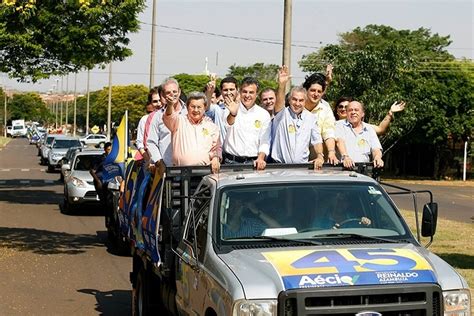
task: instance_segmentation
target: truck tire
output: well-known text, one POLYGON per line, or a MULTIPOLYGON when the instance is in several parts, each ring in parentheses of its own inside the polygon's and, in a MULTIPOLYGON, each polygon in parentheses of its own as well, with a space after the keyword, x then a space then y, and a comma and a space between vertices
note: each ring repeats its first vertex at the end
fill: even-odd
POLYGON ((142 266, 138 272, 136 281, 135 286, 132 290, 132 316, 145 316, 150 315, 149 296, 149 287, 146 275, 146 271, 142 266))

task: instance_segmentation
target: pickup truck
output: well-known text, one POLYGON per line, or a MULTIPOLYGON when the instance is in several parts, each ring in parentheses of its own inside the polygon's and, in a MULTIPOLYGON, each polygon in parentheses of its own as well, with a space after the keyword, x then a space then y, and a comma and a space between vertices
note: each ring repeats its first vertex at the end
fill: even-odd
POLYGON ((148 174, 139 164, 130 163, 127 169, 124 194, 114 212, 116 236, 130 245, 133 261, 130 277, 132 288, 132 314, 137 315, 157 314, 219 316, 274 315, 470 315, 470 294, 467 282, 447 263, 426 248, 433 240, 437 222, 437 206, 430 191, 415 192, 391 185, 392 193, 413 195, 416 218, 416 238, 412 233, 396 206, 380 183, 363 173, 370 171, 368 165, 360 165, 358 172, 325 166, 316 172, 306 165, 268 165, 265 171, 255 171, 246 166, 223 166, 220 174, 209 174, 209 167, 169 167, 162 173, 148 174), (426 193, 428 198, 419 217, 416 196, 426 193), (429 242, 423 247, 422 237, 429 242))

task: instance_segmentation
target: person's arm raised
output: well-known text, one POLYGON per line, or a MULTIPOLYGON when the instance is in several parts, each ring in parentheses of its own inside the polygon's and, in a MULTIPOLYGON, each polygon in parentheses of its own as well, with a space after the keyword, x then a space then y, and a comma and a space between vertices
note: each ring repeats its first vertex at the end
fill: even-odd
POLYGON ((288 82, 291 77, 289 73, 289 71, 288 66, 284 65, 281 65, 283 66, 279 69, 278 78, 278 87, 275 105, 274 110, 275 114, 279 112, 285 107, 285 103, 286 87, 288 82))

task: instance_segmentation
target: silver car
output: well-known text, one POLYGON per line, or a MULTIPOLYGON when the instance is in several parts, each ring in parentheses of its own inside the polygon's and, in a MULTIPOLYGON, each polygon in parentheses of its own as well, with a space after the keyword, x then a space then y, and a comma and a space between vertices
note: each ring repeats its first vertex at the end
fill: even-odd
POLYGON ((90 134, 80 139, 81 143, 88 146, 94 146, 99 148, 103 148, 105 144, 108 140, 107 141, 107 136, 100 134, 90 134))
POLYGON ((64 157, 69 148, 74 147, 83 147, 78 138, 61 135, 55 137, 51 145, 51 149, 48 153, 48 172, 53 172, 56 167, 60 167, 60 162, 64 157))
POLYGON ((56 134, 49 134, 44 137, 44 138, 39 149, 40 163, 41 165, 45 165, 47 164, 48 154, 50 150, 51 146, 52 143, 55 137, 60 136, 56 134))
POLYGON ((86 203, 100 203, 99 197, 95 189, 92 175, 90 173, 90 169, 92 168, 102 159, 103 151, 97 150, 89 150, 85 149, 77 152, 70 164, 68 162, 62 166, 62 170, 65 174, 64 183, 64 205, 63 209, 64 213, 71 213, 75 206, 86 203))

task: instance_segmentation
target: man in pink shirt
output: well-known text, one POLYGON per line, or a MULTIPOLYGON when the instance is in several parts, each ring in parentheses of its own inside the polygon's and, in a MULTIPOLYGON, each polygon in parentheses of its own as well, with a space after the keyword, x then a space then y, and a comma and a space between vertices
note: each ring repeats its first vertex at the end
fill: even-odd
POLYGON ((167 106, 163 121, 165 125, 171 132, 172 137, 173 159, 174 166, 202 165, 211 165, 211 169, 213 173, 218 173, 220 166, 220 161, 222 157, 222 150, 218 127, 209 118, 204 116, 207 101, 205 94, 198 92, 194 92, 189 95, 186 103, 188 114, 184 116, 175 111, 172 100, 166 97, 167 106))

